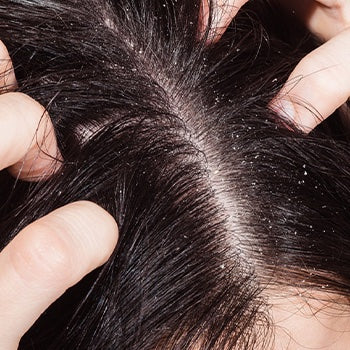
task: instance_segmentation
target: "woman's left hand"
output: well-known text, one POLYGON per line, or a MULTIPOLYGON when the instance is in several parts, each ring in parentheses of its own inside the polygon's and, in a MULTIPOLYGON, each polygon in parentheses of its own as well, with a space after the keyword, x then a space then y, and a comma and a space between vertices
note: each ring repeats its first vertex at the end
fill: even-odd
MULTIPOLYGON (((105 263, 114 250, 118 239, 118 227, 113 217, 98 205, 87 201, 78 201, 56 209, 25 227, 0 253, 0 350, 16 350, 22 336, 33 324, 36 320, 57 298, 91 271, 105 263)), ((44 107, 27 95, 13 91, 17 84, 10 57, 4 44, 0 40, 0 170, 6 168, 15 176, 25 180, 45 179, 58 169, 61 162, 60 155, 57 145, 54 129, 47 112, 44 107)))

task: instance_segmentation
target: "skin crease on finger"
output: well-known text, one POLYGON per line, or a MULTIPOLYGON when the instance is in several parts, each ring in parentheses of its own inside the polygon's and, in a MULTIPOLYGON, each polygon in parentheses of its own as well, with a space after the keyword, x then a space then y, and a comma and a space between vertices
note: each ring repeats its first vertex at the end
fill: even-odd
POLYGON ((5 248, 0 255, 0 349, 16 349, 20 338, 47 307, 61 295, 66 289, 75 284, 89 272, 106 262, 113 251, 118 238, 118 229, 113 217, 95 204, 84 201, 69 204, 52 212, 23 229, 5 248))

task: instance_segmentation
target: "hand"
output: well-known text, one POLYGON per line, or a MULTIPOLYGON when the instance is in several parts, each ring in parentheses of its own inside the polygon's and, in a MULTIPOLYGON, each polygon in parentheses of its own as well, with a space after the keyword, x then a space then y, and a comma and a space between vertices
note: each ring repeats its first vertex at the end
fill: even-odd
POLYGON ((347 101, 350 95, 350 2, 346 0, 320 0, 316 1, 294 0, 278 0, 287 8, 291 9, 303 20, 310 30, 321 39, 328 41, 302 59, 290 76, 287 82, 272 104, 273 108, 282 115, 291 118, 305 132, 309 132, 347 101))
MULTIPOLYGON (((106 262, 114 249, 118 236, 117 226, 113 218, 98 205, 85 201, 80 201, 59 208, 24 228, 0 253, 0 350, 16 350, 21 337, 32 325, 44 310, 69 288, 75 284, 92 270, 106 262)), ((4 45, 0 41, 0 91, 5 91, 0 97, 0 169, 10 167, 12 173, 26 179, 33 180, 33 176, 49 176, 57 167, 57 159, 58 152, 53 128, 48 115, 42 106, 26 95, 14 92, 6 92, 14 89, 16 82, 9 56, 4 45)))
MULTIPOLYGON (((350 95, 350 2, 346 0, 279 0, 284 7, 295 12, 304 22, 312 32, 320 38, 328 41, 302 59, 290 76, 287 82, 278 95, 271 104, 272 108, 281 115, 293 120, 303 132, 309 132, 347 101, 350 95)), ((219 39, 241 6, 245 4, 247 0, 227 0, 224 5, 225 15, 220 18, 214 15, 215 20, 211 32, 215 33, 213 41, 219 39)), ((203 25, 201 22, 201 32, 208 21, 208 17, 203 10, 203 25)), ((214 12, 218 12, 217 8, 223 8, 217 0, 214 12)), ((207 8, 207 0, 203 0, 203 9, 207 8)))
POLYGON ((350 2, 347 0, 278 0, 281 5, 289 11, 292 11, 303 21, 310 31, 324 41, 326 41, 334 37, 346 28, 350 26, 350 2))

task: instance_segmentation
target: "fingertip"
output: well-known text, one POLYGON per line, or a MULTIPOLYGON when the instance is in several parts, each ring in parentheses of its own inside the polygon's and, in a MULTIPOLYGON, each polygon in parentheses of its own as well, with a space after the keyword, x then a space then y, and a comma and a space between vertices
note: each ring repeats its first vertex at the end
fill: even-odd
POLYGON ((117 223, 111 214, 98 205, 90 201, 78 201, 69 204, 51 213, 51 218, 54 224, 63 224, 69 227, 68 231, 75 242, 74 244, 78 246, 83 256, 78 257, 88 260, 91 270, 103 264, 108 260, 115 248, 118 240, 119 233, 117 223))
POLYGON ((307 107, 306 103, 298 102, 288 95, 282 96, 284 97, 278 96, 269 104, 269 108, 279 116, 282 120, 286 122, 286 125, 293 125, 297 127, 302 132, 307 134, 311 132, 321 121, 317 116, 317 111, 312 108, 311 106, 307 107))
POLYGON ((90 234, 97 240, 101 240, 105 249, 100 252, 105 253, 100 256, 101 264, 105 263, 109 258, 114 250, 117 244, 119 236, 119 232, 118 225, 114 217, 108 212, 96 203, 90 201, 86 201, 82 200, 68 205, 68 207, 72 206, 77 207, 79 211, 83 212, 87 220, 91 223, 90 227, 91 231, 90 234))
POLYGON ((0 38, 0 58, 3 59, 9 57, 9 54, 7 49, 3 41, 0 38))
POLYGON ((25 180, 30 180, 30 181, 47 178, 57 171, 60 167, 62 158, 57 145, 56 137, 54 128, 47 111, 44 107, 27 95, 19 92, 10 92, 0 96, 0 168, 8 167, 11 174, 25 180))
POLYGON ((57 209, 26 227, 6 246, 0 254, 0 322, 3 326, 0 332, 0 348, 8 349, 9 344, 17 344, 19 339, 29 328, 46 308, 66 291, 94 269, 106 262, 114 250, 118 239, 118 230, 116 222, 109 213, 94 203, 86 201, 79 201, 57 209))
POLYGON ((35 222, 24 230, 31 230, 34 237, 34 247, 30 248, 34 259, 30 255, 28 261, 38 260, 37 266, 41 265, 45 265, 46 274, 56 275, 60 275, 62 280, 71 281, 70 283, 75 283, 81 279, 85 274, 102 265, 108 260, 114 250, 118 240, 118 227, 116 221, 108 212, 98 205, 89 201, 78 201, 66 205, 54 211, 35 222), (71 275, 70 271, 74 271, 74 275, 71 275), (45 257, 49 261, 44 261, 45 257))
POLYGON ((18 276, 28 287, 32 288, 38 285, 43 289, 55 286, 63 290, 76 283, 88 273, 105 263, 109 258, 114 250, 118 240, 118 227, 116 222, 110 214, 95 203, 87 201, 77 201, 57 209, 29 225, 20 232, 6 249, 12 265, 18 276))

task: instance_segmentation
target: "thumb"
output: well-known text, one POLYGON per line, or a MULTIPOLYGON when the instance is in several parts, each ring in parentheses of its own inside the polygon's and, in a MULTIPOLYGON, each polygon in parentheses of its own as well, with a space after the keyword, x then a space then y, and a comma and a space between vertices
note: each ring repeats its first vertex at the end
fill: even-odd
POLYGON ((116 245, 118 234, 117 226, 113 218, 101 208, 93 203, 83 201, 67 205, 56 210, 26 227, 6 246, 0 254, 0 349, 12 350, 17 348, 20 339, 45 309, 67 290, 92 270, 106 262, 116 245))

